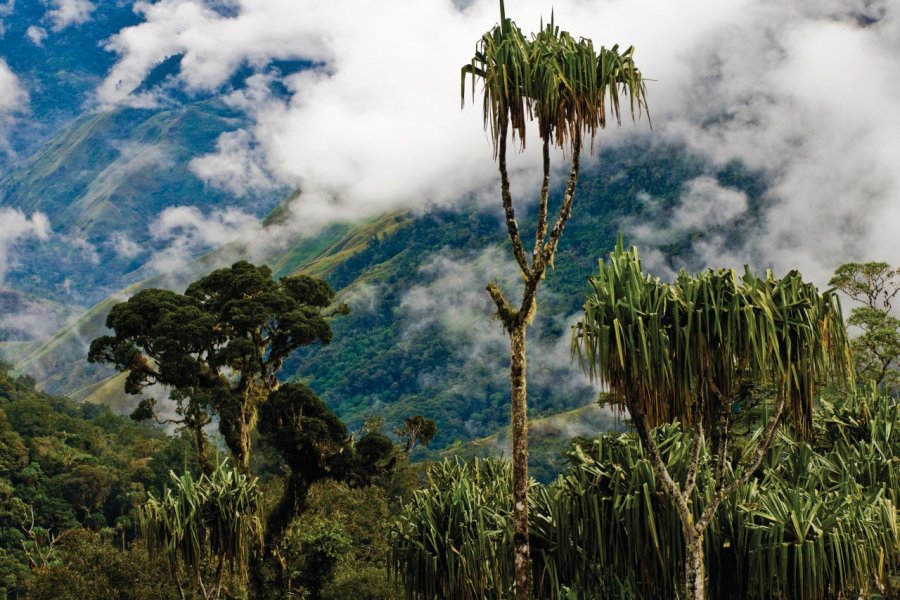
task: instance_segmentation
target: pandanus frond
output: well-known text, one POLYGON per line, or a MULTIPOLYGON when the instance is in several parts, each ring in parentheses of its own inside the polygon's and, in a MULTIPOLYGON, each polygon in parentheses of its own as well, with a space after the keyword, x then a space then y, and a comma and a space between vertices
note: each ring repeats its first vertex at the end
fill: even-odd
POLYGON ((577 39, 555 25, 553 19, 529 40, 512 20, 507 18, 501 1, 501 22, 477 41, 474 58, 462 68, 461 99, 465 105, 466 80, 470 78, 473 100, 477 79, 481 79, 483 91, 483 109, 485 130, 490 130, 496 153, 504 122, 508 124, 524 148, 527 122, 533 118, 537 119, 540 138, 567 149, 585 137, 593 140, 598 130, 606 127, 608 114, 621 125, 622 97, 628 97, 627 107, 633 119, 646 111, 649 117, 644 79, 633 61, 634 47, 620 53, 618 45, 596 51, 590 39, 577 39))
POLYGON ((173 576, 177 576, 179 562, 196 582, 200 580, 201 566, 205 558, 227 565, 230 572, 240 579, 245 578, 248 553, 254 545, 259 543, 262 528, 259 514, 262 502, 262 492, 256 481, 223 462, 209 476, 205 475, 195 482, 189 471, 181 476, 171 473, 172 487, 166 489, 159 498, 151 496, 148 502, 138 510, 143 535, 153 555, 163 557, 167 562, 173 576))
POLYGON ((572 349, 591 378, 608 384, 614 400, 629 411, 640 410, 651 427, 677 419, 690 426, 700 419, 708 430, 740 381, 769 385, 784 394, 794 425, 803 431, 809 431, 815 382, 832 376, 844 381, 850 377, 849 346, 837 296, 833 290, 821 292, 794 271, 779 279, 770 272, 762 279, 748 270, 741 277, 732 269, 708 269, 694 276, 682 271, 671 285, 643 273, 636 249, 625 250, 620 240, 608 263, 601 262, 598 273, 589 279, 590 289, 585 305, 583 320, 575 326, 572 349))

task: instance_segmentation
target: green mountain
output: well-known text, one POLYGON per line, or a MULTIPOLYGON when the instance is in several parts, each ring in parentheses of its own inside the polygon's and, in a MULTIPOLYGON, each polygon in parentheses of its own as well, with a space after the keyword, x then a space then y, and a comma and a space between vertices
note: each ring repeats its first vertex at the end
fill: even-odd
MULTIPOLYGON (((418 214, 396 213, 354 224, 335 224, 311 238, 298 239, 267 258, 278 275, 306 273, 326 278, 354 311, 333 321, 334 340, 329 346, 304 349, 286 361, 283 378, 307 381, 353 427, 369 415, 382 415, 390 426, 418 412, 438 421, 436 448, 493 434, 508 421, 508 345, 498 322, 491 320, 491 304, 483 287, 494 278, 510 289, 517 282, 498 208, 464 200, 455 209, 430 209, 418 214)), ((589 404, 597 394, 568 358, 568 325, 583 301, 585 281, 624 225, 655 221, 676 203, 688 181, 704 175, 715 178, 723 185, 743 190, 756 205, 762 192, 757 177, 731 166, 716 172, 681 148, 640 140, 603 151, 585 170, 576 196, 575 213, 562 239, 556 262, 540 294, 538 315, 529 338, 529 397, 534 416, 549 415, 589 404)), ((44 389, 109 405, 124 413, 135 403, 121 392, 121 379, 107 368, 87 364, 84 358, 88 340, 103 333, 103 321, 112 305, 145 286, 181 289, 192 279, 245 253, 237 242, 198 259, 184 275, 146 279, 101 301, 47 340, 20 356, 15 370, 35 376, 44 389)), ((687 232, 662 247, 672 264, 697 236, 720 234, 725 227, 732 238, 741 233, 731 224, 703 232, 687 232)), ((292 195, 265 220, 269 226, 282 222, 283 208, 297 197, 292 195)), ((519 220, 528 224, 527 210, 519 220)))
MULTIPOLYGON (((165 209, 188 204, 202 211, 237 206, 234 197, 205 183, 190 170, 191 158, 214 150, 219 134, 241 126, 244 118, 214 98, 162 110, 122 109, 87 112, 59 130, 27 163, 0 180, 0 207, 10 206, 29 214, 39 211, 48 216, 53 231, 47 240, 30 240, 23 247, 29 258, 8 274, 9 285, 63 302, 91 304, 148 276, 147 262, 169 242, 155 237, 151 226, 165 209)), ((241 199, 239 210, 257 216, 265 215, 277 202, 283 191, 241 199)))

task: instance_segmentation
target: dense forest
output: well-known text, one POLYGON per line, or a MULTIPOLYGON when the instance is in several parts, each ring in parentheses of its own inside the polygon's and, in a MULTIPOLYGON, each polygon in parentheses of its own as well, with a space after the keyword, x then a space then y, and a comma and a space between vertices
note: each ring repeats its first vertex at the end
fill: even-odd
MULTIPOLYGON (((476 111, 484 130, 483 163, 495 177, 437 191, 449 181, 394 187, 343 146, 310 134, 304 165, 274 165, 271 125, 287 130, 323 83, 339 85, 343 58, 316 10, 315 51, 283 51, 296 32, 246 56, 196 53, 196 23, 237 34, 242 16, 267 22, 253 2, 48 2, 0 3, 0 37, 19 48, 0 64, 0 182, 0 358, 0 464, 0 600, 303 600, 900 599, 900 269, 861 246, 818 264, 832 274, 756 268, 779 262, 750 248, 749 237, 789 248, 771 205, 784 202, 792 167, 707 148, 748 122, 764 131, 746 96, 778 96, 721 89, 728 66, 714 52, 691 99, 714 105, 658 134, 654 95, 634 45, 598 45, 557 25, 554 11, 532 34, 522 31, 499 0, 499 21, 480 37, 458 73, 464 118, 476 111), (168 29, 173 6, 182 32, 157 57, 148 40, 168 29), (599 147, 614 126, 638 132, 599 147), (353 178, 376 184, 360 193, 353 178)), ((876 32, 888 9, 866 8, 822 16, 876 32)), ((468 1, 443 5, 460 23, 480 13, 468 1)), ((795 132, 785 145, 800 155, 807 139, 795 132)), ((354 116, 370 99, 354 95, 354 116)), ((469 177, 457 155, 454 176, 469 177)))
MULTIPOLYGON (((2 582, 7 598, 177 598, 181 597, 442 598, 506 598, 512 589, 509 464, 496 458, 471 458, 480 448, 455 449, 450 457, 409 463, 408 455, 434 438, 434 421, 411 415, 402 428, 384 432, 384 419, 369 418, 358 431, 350 431, 310 389, 298 384, 283 385, 261 405, 246 469, 225 457, 239 454, 227 441, 226 406, 205 404, 198 379, 170 422, 191 414, 191 405, 217 416, 219 431, 202 430, 209 465, 204 468, 189 420, 164 429, 149 420, 155 404, 126 419, 103 407, 36 392, 29 377, 12 375, 5 364, 0 370, 0 484, 2 488, 2 582)), ((830 282, 861 303, 847 317, 859 332, 851 341, 857 376, 852 388, 825 388, 816 399, 809 432, 789 428, 777 436, 756 469, 719 508, 705 535, 710 598, 785 598, 894 597, 900 580, 900 535, 897 523, 900 406, 894 364, 900 354, 900 325, 890 312, 900 273, 883 263, 845 264, 830 282)), ((676 511, 661 488, 650 458, 624 413, 626 432, 574 438, 550 448, 548 483, 531 483, 531 535, 535 595, 549 598, 675 597, 682 579, 684 543, 676 511)), ((729 470, 738 468, 741 454, 757 440, 759 416, 774 409, 772 388, 748 384, 740 390, 729 470)), ((675 422, 652 432, 670 472, 682 478, 691 465, 691 435, 675 422)), ((715 493, 715 458, 702 446, 694 498, 700 507, 715 493)), ((327 295, 306 308, 306 319, 327 308, 328 288, 289 279, 276 287, 306 299, 327 295)), ((111 324, 119 339, 137 340, 114 322, 140 303, 140 295, 112 313, 111 324)), ((170 317, 159 316, 156 325, 189 308, 197 321, 203 305, 180 306, 169 291, 170 317)), ((191 286, 209 291, 209 282, 248 268, 238 264, 191 286)), ((255 283, 273 292, 276 282, 263 267, 255 283)), ((174 332, 153 328, 161 344, 174 332)), ((125 371, 139 364, 130 359, 119 364, 125 371)), ((539 441, 533 460, 542 461, 539 441)))

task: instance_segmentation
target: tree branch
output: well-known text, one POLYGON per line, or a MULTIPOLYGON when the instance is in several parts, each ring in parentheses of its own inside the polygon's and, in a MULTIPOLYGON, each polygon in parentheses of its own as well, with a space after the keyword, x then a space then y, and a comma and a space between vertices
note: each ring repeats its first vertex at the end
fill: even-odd
POLYGON ((542 248, 544 244, 547 232, 548 199, 549 195, 550 171, 549 136, 543 141, 543 181, 540 194, 538 213, 538 222, 535 237, 535 243, 532 258, 532 264, 533 268, 538 263, 542 248))
POLYGON ((572 166, 557 219, 537 264, 533 265, 533 275, 539 279, 543 274, 546 267, 553 259, 563 229, 570 215, 580 166, 580 159, 581 143, 580 130, 576 130, 573 135, 572 148, 572 166))
POLYGON ((516 315, 498 286, 493 281, 487 285, 486 289, 497 306, 499 317, 508 331, 510 330, 516 315))
POLYGON ((524 249, 520 237, 511 196, 509 179, 506 161, 506 155, 508 124, 508 117, 504 116, 501 120, 498 157, 499 169, 501 177, 501 195, 509 237, 512 243, 514 255, 527 281, 531 276, 531 272, 528 266, 524 249))
POLYGON ((650 454, 650 461, 657 475, 667 492, 673 499, 685 530, 693 532, 691 528, 693 524, 693 515, 685 495, 682 492, 678 483, 674 481, 665 464, 658 446, 646 422, 644 415, 632 406, 628 408, 632 415, 632 421, 644 446, 650 454))
POLYGON ((760 439, 757 443, 756 450, 752 459, 744 465, 744 471, 728 485, 718 490, 711 501, 705 508, 695 527, 701 533, 711 520, 722 501, 736 491, 738 487, 746 483, 761 464, 772 442, 777 431, 778 422, 783 414, 786 402, 786 393, 783 385, 779 395, 779 399, 775 412, 767 425, 760 439))
POLYGON ((696 483, 701 455, 701 450, 703 443, 702 415, 694 428, 694 436, 692 448, 692 455, 687 476, 685 482, 684 497, 690 502, 696 483))

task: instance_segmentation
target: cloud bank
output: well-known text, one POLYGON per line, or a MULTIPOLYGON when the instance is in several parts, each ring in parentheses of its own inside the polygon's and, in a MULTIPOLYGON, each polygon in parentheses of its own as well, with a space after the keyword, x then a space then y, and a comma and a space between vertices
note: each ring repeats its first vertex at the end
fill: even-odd
MULTIPOLYGON (((120 57, 97 94, 106 103, 136 102, 133 92, 152 68, 171 55, 182 55, 178 79, 188 92, 228 90, 231 76, 242 66, 263 68, 271 61, 305 61, 315 67, 281 77, 278 91, 270 75, 259 74, 228 98, 253 117, 254 126, 223 135, 214 154, 196 159, 192 166, 202 179, 239 194, 275 181, 304 191, 294 210, 303 228, 426 203, 444 203, 493 183, 496 176, 477 104, 459 112, 459 70, 480 34, 499 20, 494 0, 476 0, 463 7, 451 1, 319 2, 288 0, 235 0, 226 11, 196 0, 163 0, 134 6, 145 21, 112 37, 106 46, 120 57)), ((663 0, 590 2, 563 0, 553 4, 556 20, 601 44, 637 45, 636 60, 648 78, 656 135, 677 139, 719 164, 733 159, 764 172, 771 185, 766 200, 768 209, 753 235, 740 247, 708 240, 695 249, 698 259, 783 269, 798 266, 820 280, 842 261, 880 258, 900 263, 894 232, 900 215, 900 42, 897 0, 868 2, 845 0, 744 0, 669 2, 663 0)), ((741 219, 740 198, 686 189, 680 219, 741 219)), ((508 2, 508 11, 525 31, 534 31, 550 8, 544 0, 508 2)), ((515 167, 530 171, 538 159, 533 151, 516 160, 515 167)), ((631 133, 602 133, 601 144, 631 133)))
POLYGON ((17 242, 32 237, 44 240, 50 236, 50 226, 47 217, 42 213, 38 212, 34 213, 29 217, 17 209, 3 207, 0 211, 0 287, 3 284, 7 270, 15 261, 12 251, 17 242))
POLYGON ((10 68, 4 59, 0 56, 0 154, 13 155, 13 149, 9 142, 9 131, 17 116, 28 108, 29 95, 14 72, 10 68))

